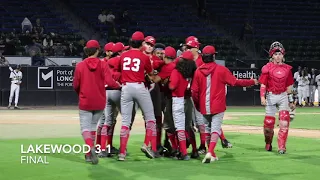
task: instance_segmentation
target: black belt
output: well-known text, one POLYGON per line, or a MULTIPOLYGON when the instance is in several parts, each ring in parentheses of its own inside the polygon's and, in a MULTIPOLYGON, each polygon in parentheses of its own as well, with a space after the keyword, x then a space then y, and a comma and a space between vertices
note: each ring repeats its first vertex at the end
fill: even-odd
POLYGON ((121 92, 121 88, 117 89, 112 88, 108 87, 106 87, 105 90, 120 90, 121 92))

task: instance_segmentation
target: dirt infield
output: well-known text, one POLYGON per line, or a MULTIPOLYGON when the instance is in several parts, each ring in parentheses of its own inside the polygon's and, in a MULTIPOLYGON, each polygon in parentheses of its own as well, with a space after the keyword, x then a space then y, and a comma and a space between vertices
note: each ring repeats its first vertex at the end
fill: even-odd
MULTIPOLYGON (((0 110, 0 138, 3 139, 30 138, 73 137, 79 137, 80 133, 78 112, 75 107, 65 107, 58 110, 57 108, 29 108, 25 110, 0 110)), ((231 125, 223 125, 224 132, 235 132, 253 134, 262 134, 262 127, 232 125, 231 125)), ((291 136, 313 138, 320 138, 320 130, 291 129, 289 133, 291 136)), ((144 122, 141 113, 139 112, 136 117, 132 132, 134 134, 144 134, 144 122)), ((260 115, 265 115, 261 113, 249 113, 233 112, 225 114, 224 120, 228 120, 237 119, 241 116, 260 115)), ((120 131, 120 124, 118 122, 115 131, 118 135, 120 131)), ((320 114, 320 113, 303 113, 306 114, 320 114)), ((120 116, 117 118, 120 123, 120 116)))

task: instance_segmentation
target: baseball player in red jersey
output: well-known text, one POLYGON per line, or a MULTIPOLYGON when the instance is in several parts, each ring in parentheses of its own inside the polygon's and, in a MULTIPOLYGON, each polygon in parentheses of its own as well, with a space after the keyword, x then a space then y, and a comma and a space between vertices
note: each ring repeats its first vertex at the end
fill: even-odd
MULTIPOLYGON (((151 81, 150 85, 146 85, 151 87, 149 89, 151 95, 152 103, 153 101, 154 112, 156 120, 157 140, 157 150, 161 153, 163 149, 161 145, 161 141, 162 123, 162 117, 161 100, 161 96, 160 87, 158 83, 152 83, 151 81)), ((156 49, 155 48, 156 40, 155 38, 151 36, 147 36, 143 44, 144 44, 144 53, 150 57, 151 63, 154 71, 153 72, 154 75, 157 74, 157 70, 163 63, 163 61, 157 56, 153 54, 156 49)))
POLYGON ((264 147, 268 151, 272 151, 272 142, 274 133, 275 115, 277 111, 277 106, 279 109, 279 123, 280 129, 278 133, 278 154, 286 154, 286 142, 287 140, 290 121, 289 106, 294 107, 293 101, 293 97, 292 93, 291 88, 294 82, 292 73, 291 71, 292 67, 284 63, 284 58, 285 50, 283 46, 280 42, 275 42, 270 45, 269 54, 271 58, 271 62, 268 63, 262 67, 260 79, 259 80, 261 84, 260 90, 261 102, 262 105, 265 105, 266 114, 264 120, 264 133, 266 146, 264 147))
POLYGON ((113 53, 112 48, 113 50, 113 46, 116 45, 112 42, 107 43, 104 47, 104 50, 106 55, 107 56, 103 59, 106 60, 110 59, 113 53))
MULTIPOLYGON (((101 145, 101 137, 102 125, 104 124, 105 120, 105 116, 104 111, 99 121, 99 124, 97 128, 97 133, 96 144, 101 145)), ((104 46, 104 50, 106 55, 107 56, 102 59, 100 59, 107 62, 109 58, 110 59, 112 55, 112 48, 114 45, 114 43, 112 42, 110 42, 108 43, 104 46)))
POLYGON ((151 63, 149 57, 144 54, 140 49, 144 40, 144 34, 138 31, 133 34, 130 42, 131 44, 131 49, 126 52, 122 53, 120 57, 121 67, 121 81, 122 85, 121 98, 121 105, 122 123, 120 137, 120 146, 119 161, 124 161, 126 156, 126 149, 130 131, 130 127, 131 123, 132 113, 134 102, 137 102, 143 113, 146 124, 146 138, 147 140, 141 148, 142 152, 144 152, 148 158, 153 158, 158 157, 156 143, 156 122, 151 97, 149 92, 146 88, 144 84, 145 80, 145 72, 151 76, 153 71, 151 63), (151 141, 151 150, 148 146, 151 141))
POLYGON ((194 75, 191 90, 192 88, 192 97, 194 101, 195 106, 199 112, 203 115, 206 125, 207 130, 205 131, 211 132, 210 142, 208 142, 208 152, 202 162, 205 163, 209 163, 218 159, 215 154, 214 150, 218 139, 221 132, 221 127, 225 109, 226 111, 226 96, 225 87, 226 85, 235 86, 251 86, 258 83, 258 81, 253 79, 249 80, 240 80, 233 76, 231 72, 225 67, 217 64, 214 62, 215 58, 215 48, 212 46, 205 46, 202 52, 203 53, 202 57, 204 64, 197 69, 194 75))
MULTIPOLYGON (((97 156, 102 157, 108 157, 114 154, 118 154, 118 149, 116 149, 113 145, 113 138, 114 130, 116 123, 116 119, 118 115, 120 108, 120 101, 121 89, 120 87, 114 88, 110 87, 106 87, 107 101, 107 103, 104 111, 105 117, 105 122, 101 121, 100 127, 101 126, 102 126, 101 135, 101 146, 102 152, 97 156)), ((121 54, 124 49, 124 45, 120 42, 113 44, 112 50, 112 54, 111 58, 107 62, 111 70, 113 79, 118 82, 120 77, 120 72, 118 72, 120 64, 120 56, 121 54)))
MULTIPOLYGON (((187 135, 188 137, 188 131, 193 131, 191 130, 192 122, 192 103, 190 103, 191 99, 191 93, 187 93, 190 89, 191 80, 196 69, 196 65, 193 60, 193 56, 190 51, 182 52, 181 58, 177 64, 175 69, 171 72, 169 83, 169 88, 172 92, 172 113, 174 124, 177 134, 179 142, 179 147, 180 153, 177 159, 185 160, 189 160, 190 158, 187 153, 186 140, 187 135)), ((199 156, 196 146, 193 146, 192 157, 198 158, 199 156)))
POLYGON ((163 127, 164 128, 166 132, 166 136, 170 140, 171 144, 171 147, 169 142, 164 141, 164 147, 169 152, 164 155, 169 156, 174 156, 177 154, 178 150, 178 143, 176 137, 175 129, 172 114, 172 99, 171 92, 168 87, 168 80, 173 70, 175 69, 176 65, 173 61, 176 57, 176 52, 174 48, 169 46, 165 48, 164 56, 164 60, 163 60, 165 64, 161 67, 159 73, 153 77, 152 82, 161 84, 161 88, 164 95, 163 99, 165 104, 164 114, 163 127))
POLYGON ((99 153, 100 148, 94 148, 94 144, 95 140, 97 123, 102 115, 106 102, 105 84, 109 85, 112 87, 120 86, 115 83, 110 75, 110 71, 108 66, 106 62, 102 61, 97 57, 99 53, 100 45, 96 40, 91 40, 86 43, 85 52, 88 57, 81 62, 77 64, 74 75, 73 82, 73 88, 77 93, 79 97, 79 106, 80 126, 83 138, 86 144, 90 146, 91 148, 90 152, 85 155, 85 160, 94 164, 98 164, 98 159, 96 153, 99 153))
MULTIPOLYGON (((194 116, 194 121, 196 125, 199 130, 200 134, 200 146, 198 150, 199 154, 205 154, 206 152, 205 141, 206 143, 206 138, 208 135, 209 134, 205 132, 205 126, 202 114, 194 108, 193 113, 194 113, 193 118, 194 116)), ((198 68, 199 67, 204 63, 202 59, 202 57, 199 53, 200 42, 199 42, 198 38, 197 38, 193 36, 189 36, 186 40, 185 44, 187 50, 191 51, 194 56, 194 59, 198 68)), ((221 144, 223 148, 232 148, 232 144, 226 139, 222 130, 221 128, 220 138, 221 140, 221 144)))

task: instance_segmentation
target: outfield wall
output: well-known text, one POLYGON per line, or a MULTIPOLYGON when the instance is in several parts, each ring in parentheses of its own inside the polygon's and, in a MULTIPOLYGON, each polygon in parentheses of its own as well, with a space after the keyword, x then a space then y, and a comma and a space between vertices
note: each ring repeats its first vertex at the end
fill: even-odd
MULTIPOLYGON (((21 72, 22 70, 23 76, 22 82, 20 90, 19 106, 49 106, 72 105, 77 105, 78 98, 72 87, 74 67, 58 66, 53 67, 22 67, 21 72)), ((256 86, 250 88, 228 87, 227 100, 227 105, 236 106, 246 106, 259 105, 260 101, 258 87, 256 86)), ((7 106, 10 90, 11 80, 9 79, 10 71, 8 67, 0 67, 0 102, 2 106, 7 106)), ((232 68, 231 71, 238 79, 246 79, 252 76, 257 76, 259 73, 257 69, 240 69, 232 68)))

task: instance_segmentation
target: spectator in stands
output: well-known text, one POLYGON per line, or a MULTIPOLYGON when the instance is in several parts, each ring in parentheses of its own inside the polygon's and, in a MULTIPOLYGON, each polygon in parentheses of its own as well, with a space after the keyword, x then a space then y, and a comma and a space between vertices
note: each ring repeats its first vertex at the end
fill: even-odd
POLYGON ((8 66, 9 64, 8 60, 3 56, 1 56, 0 59, 0 67, 3 66, 8 66))
POLYGON ((101 23, 105 24, 107 20, 106 12, 104 9, 101 13, 100 15, 99 13, 98 19, 100 22, 101 23))
POLYGON ((26 17, 25 17, 21 24, 22 26, 22 31, 23 33, 27 31, 32 32, 33 26, 30 20, 26 17))
POLYGON ((116 18, 112 11, 109 11, 108 15, 106 17, 106 21, 111 24, 114 24, 115 18, 116 18))
POLYGON ((85 41, 86 40, 82 39, 77 43, 76 47, 77 51, 77 55, 83 57, 84 53, 82 52, 85 50, 83 50, 85 46, 85 41))
POLYGON ((37 44, 41 44, 41 46, 43 42, 41 38, 40 39, 40 34, 39 34, 36 32, 33 37, 34 37, 34 39, 37 44))
POLYGON ((56 43, 53 48, 54 50, 54 55, 57 56, 64 56, 65 48, 61 43, 56 43))
POLYGON ((49 34, 48 35, 47 34, 43 40, 42 44, 44 48, 54 47, 53 46, 53 40, 49 34))
POLYGON ((71 42, 65 51, 65 56, 77 56, 77 50, 71 42))
POLYGON ((16 55, 16 48, 15 44, 16 44, 14 40, 12 39, 9 38, 11 37, 7 37, 5 40, 4 45, 5 45, 3 55, 16 55))
POLYGON ((33 29, 34 31, 34 33, 38 33, 41 38, 43 36, 44 28, 41 24, 39 17, 37 20, 36 18, 36 24, 33 29))
POLYGON ((53 47, 54 43, 52 37, 51 38, 50 34, 46 34, 48 35, 45 35, 45 37, 42 42, 42 44, 44 52, 43 52, 45 56, 50 56, 54 55, 53 52, 53 47))
POLYGON ((22 46, 26 46, 30 44, 32 44, 32 38, 30 32, 31 31, 25 31, 19 38, 20 42, 22 46))
POLYGON ((243 39, 247 36, 245 35, 252 35, 253 33, 253 28, 248 21, 246 21, 243 26, 241 31, 240 40, 245 40, 243 39))

